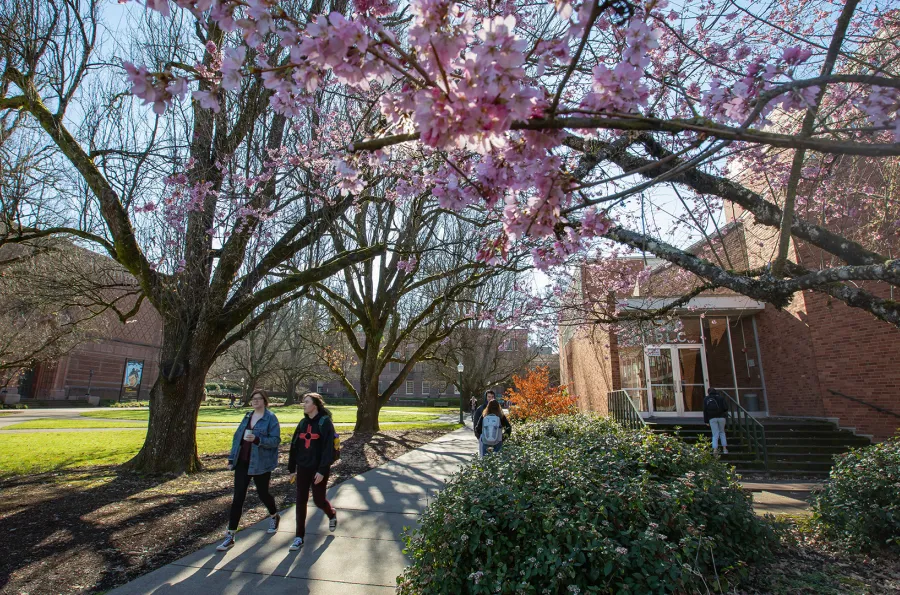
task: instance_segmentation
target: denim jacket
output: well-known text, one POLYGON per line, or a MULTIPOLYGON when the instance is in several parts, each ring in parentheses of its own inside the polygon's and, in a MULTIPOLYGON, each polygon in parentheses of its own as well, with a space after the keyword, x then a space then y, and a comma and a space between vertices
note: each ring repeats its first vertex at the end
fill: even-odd
MULTIPOLYGON (((259 437, 259 444, 252 444, 248 471, 248 475, 260 475, 274 470, 278 464, 278 448, 281 441, 280 427, 277 417, 267 408, 265 412, 252 430, 255 436, 259 437)), ((237 462, 244 433, 249 424, 252 412, 244 416, 235 433, 233 438, 231 451, 227 461, 234 466, 237 462)))

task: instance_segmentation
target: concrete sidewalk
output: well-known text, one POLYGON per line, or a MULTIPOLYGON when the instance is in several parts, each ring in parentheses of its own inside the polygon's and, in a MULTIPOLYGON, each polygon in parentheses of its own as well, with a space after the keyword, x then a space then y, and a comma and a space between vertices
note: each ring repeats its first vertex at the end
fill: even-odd
POLYGON ((812 494, 822 489, 823 482, 811 482, 777 481, 773 480, 769 482, 758 481, 742 482, 743 488, 752 492, 755 513, 761 515, 770 514, 777 515, 784 514, 798 516, 808 516, 812 514, 809 505, 812 494))
MULTIPOLYGON (((283 513, 278 534, 266 535, 267 520, 238 532, 236 546, 226 553, 215 552, 215 543, 107 593, 115 595, 183 594, 187 595, 257 593, 303 595, 386 595, 395 592, 396 578, 408 564, 400 537, 404 527, 416 526, 418 516, 444 484, 445 479, 477 454, 477 443, 470 427, 464 427, 370 471, 338 484, 328 491, 328 497, 338 512, 339 526, 334 534, 328 531, 326 518, 310 501, 305 545, 298 553, 287 550, 294 536, 296 510, 292 507, 283 513)), ((260 505, 253 493, 248 500, 260 505)))

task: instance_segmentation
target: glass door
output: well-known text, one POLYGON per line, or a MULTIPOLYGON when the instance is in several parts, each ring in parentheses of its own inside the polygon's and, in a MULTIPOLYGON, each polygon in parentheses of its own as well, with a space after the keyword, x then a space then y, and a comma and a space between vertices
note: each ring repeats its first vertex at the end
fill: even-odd
POLYGON ((648 381, 649 405, 648 409, 654 414, 671 415, 691 415, 702 413, 703 401, 708 383, 705 360, 702 346, 694 345, 662 345, 645 347, 645 358, 648 381))
POLYGON ((677 413, 676 389, 678 385, 675 378, 676 369, 673 365, 672 349, 668 347, 656 347, 650 346, 645 349, 646 365, 648 380, 650 411, 654 413, 677 413))
POLYGON ((706 367, 701 347, 697 346, 680 346, 673 349, 677 351, 678 361, 678 381, 680 390, 676 391, 678 401, 677 405, 680 413, 703 413, 703 401, 705 396, 707 383, 706 367))

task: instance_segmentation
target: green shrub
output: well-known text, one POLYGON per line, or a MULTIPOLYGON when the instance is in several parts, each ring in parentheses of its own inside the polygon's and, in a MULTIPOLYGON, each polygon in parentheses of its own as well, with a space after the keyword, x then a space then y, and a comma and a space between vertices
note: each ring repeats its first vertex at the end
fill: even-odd
POLYGON ((572 414, 516 426, 512 440, 504 445, 502 453, 479 460, 455 475, 423 515, 420 528, 406 535, 407 551, 413 563, 398 580, 402 595, 517 593, 532 594, 705 592, 718 575, 736 576, 744 572, 746 563, 767 557, 776 538, 767 523, 754 515, 750 496, 743 491, 732 471, 706 451, 690 447, 674 437, 626 430, 606 419, 572 414))
POLYGON ((113 402, 109 403, 108 407, 113 408, 120 408, 143 407, 149 407, 149 401, 121 401, 119 402, 113 402))
POLYGON ((812 523, 813 529, 825 537, 835 540, 852 549, 863 551, 883 549, 900 549, 900 435, 880 444, 854 450, 835 457, 835 464, 823 489, 814 499, 812 523))

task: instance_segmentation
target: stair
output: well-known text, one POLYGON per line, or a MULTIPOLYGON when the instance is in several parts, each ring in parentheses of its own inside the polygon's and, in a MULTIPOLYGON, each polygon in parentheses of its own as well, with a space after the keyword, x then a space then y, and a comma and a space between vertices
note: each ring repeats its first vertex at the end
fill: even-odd
MULTIPOLYGON (((769 465, 769 471, 771 475, 827 476, 831 469, 834 455, 846 452, 850 449, 870 445, 870 440, 839 428, 830 421, 787 418, 758 418, 765 428, 769 465)), ((700 435, 712 439, 709 427, 696 419, 673 418, 665 419, 646 420, 649 428, 654 432, 676 434, 689 444, 695 443, 700 435)), ((729 454, 720 456, 722 460, 734 466, 738 473, 765 473, 764 461, 754 459, 747 445, 742 443, 740 436, 732 429, 726 428, 729 454)))

